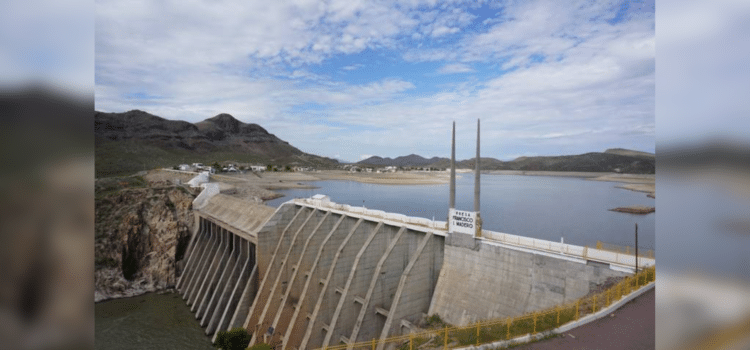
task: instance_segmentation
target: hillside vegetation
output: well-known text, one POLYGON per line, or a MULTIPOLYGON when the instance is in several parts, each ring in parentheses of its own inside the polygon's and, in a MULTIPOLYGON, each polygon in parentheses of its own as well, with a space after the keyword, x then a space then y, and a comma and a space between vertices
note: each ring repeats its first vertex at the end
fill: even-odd
MULTIPOLYGON (((593 152, 577 155, 551 156, 520 157, 511 161, 503 161, 489 157, 482 157, 480 164, 482 170, 509 170, 542 171, 600 172, 615 172, 637 174, 655 174, 655 155, 648 153, 622 149, 609 149, 604 152, 593 152)), ((446 169, 450 167, 450 159, 434 157, 429 159, 413 154, 408 156, 394 158, 383 158, 375 156, 356 163, 365 166, 386 166, 419 167, 446 169)), ((472 159, 456 161, 457 168, 474 168, 476 159, 472 159)))

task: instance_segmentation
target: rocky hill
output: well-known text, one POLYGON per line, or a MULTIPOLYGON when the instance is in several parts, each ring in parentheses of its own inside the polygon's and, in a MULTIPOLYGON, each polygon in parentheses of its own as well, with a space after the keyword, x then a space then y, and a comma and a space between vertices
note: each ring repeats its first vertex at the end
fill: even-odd
MULTIPOLYGON (((588 172, 615 172, 639 174, 655 174, 655 158, 653 154, 622 149, 610 149, 604 152, 593 152, 577 155, 553 156, 520 157, 511 161, 503 161, 488 157, 481 158, 481 169, 486 170, 515 170, 538 171, 565 171, 588 172)), ((450 167, 450 159, 435 157, 429 160, 417 155, 411 155, 406 157, 388 158, 372 157, 357 163, 362 165, 383 166, 393 165, 397 166, 428 167, 446 169, 450 167)), ((473 169, 475 165, 475 158, 465 160, 456 161, 457 168, 468 168, 473 169)))
POLYGON ((239 162, 272 164, 277 165, 310 165, 320 167, 332 167, 338 165, 336 160, 305 153, 275 136, 259 125, 244 123, 227 114, 221 114, 194 124, 184 121, 168 120, 137 109, 122 113, 95 112, 96 177, 102 177, 127 174, 156 167, 167 167, 182 163, 191 163, 195 162, 210 163, 228 160, 239 162))

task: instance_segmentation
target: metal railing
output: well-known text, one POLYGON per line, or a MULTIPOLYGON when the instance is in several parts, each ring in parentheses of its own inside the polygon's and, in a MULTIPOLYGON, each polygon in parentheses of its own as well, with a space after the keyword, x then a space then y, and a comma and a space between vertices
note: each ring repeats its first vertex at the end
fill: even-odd
MULTIPOLYGON (((527 237, 516 235, 483 230, 483 239, 521 248, 526 248, 566 256, 588 260, 594 260, 618 265, 631 268, 635 266, 635 255, 631 252, 621 252, 615 249, 605 249, 608 247, 600 242, 596 247, 580 246, 527 237)), ((644 267, 655 265, 655 259, 639 252, 638 262, 638 266, 644 267)), ((653 255, 653 250, 648 254, 653 255)), ((614 247, 618 246, 610 245, 614 247)))
MULTIPOLYGON (((613 244, 605 243, 597 240, 596 249, 622 254, 631 255, 635 256, 635 248, 628 246, 621 246, 613 244)), ((655 259, 654 250, 639 250, 639 257, 643 257, 651 259, 655 259)))
POLYGON ((327 350, 360 349, 377 349, 382 342, 385 348, 394 347, 401 350, 413 350, 426 345, 430 348, 437 348, 447 349, 507 340, 553 330, 571 322, 575 322, 585 315, 594 313, 613 304, 622 298, 655 280, 655 267, 651 266, 630 277, 626 277, 616 284, 602 292, 581 298, 574 302, 556 306, 552 308, 511 318, 497 319, 480 322, 462 327, 447 326, 388 338, 383 341, 375 339, 370 341, 351 344, 343 344, 321 348, 327 350))

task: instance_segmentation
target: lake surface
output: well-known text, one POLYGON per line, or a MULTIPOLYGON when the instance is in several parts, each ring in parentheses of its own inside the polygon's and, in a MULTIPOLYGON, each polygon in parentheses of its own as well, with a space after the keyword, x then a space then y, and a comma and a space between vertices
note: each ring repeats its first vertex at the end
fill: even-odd
MULTIPOLYGON (((481 211, 484 229, 559 242, 562 236, 565 243, 594 246, 597 241, 625 246, 634 246, 634 225, 638 223, 639 249, 655 249, 655 213, 642 215, 613 212, 607 209, 635 205, 655 206, 655 200, 643 193, 616 188, 619 183, 586 180, 581 178, 542 176, 508 175, 481 175, 481 211)), ((351 181, 318 181, 307 183, 320 188, 277 191, 286 196, 265 203, 275 207, 293 198, 307 198, 319 193, 328 195, 333 202, 359 206, 441 221, 447 221, 449 194, 449 185, 390 185, 368 184, 351 181)), ((474 174, 461 174, 456 183, 456 208, 460 210, 473 210, 474 174)))

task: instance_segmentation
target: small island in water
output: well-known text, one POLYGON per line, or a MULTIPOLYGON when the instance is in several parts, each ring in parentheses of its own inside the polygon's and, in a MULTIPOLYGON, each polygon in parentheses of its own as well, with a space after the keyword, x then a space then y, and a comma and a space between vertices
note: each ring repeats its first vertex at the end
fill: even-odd
POLYGON ((638 214, 643 215, 655 212, 655 207, 645 206, 641 206, 635 205, 637 206, 620 207, 612 209, 608 209, 611 211, 627 213, 634 214, 638 214))

